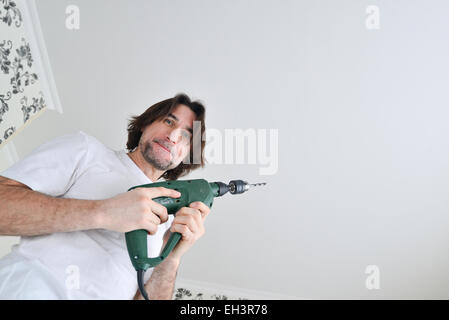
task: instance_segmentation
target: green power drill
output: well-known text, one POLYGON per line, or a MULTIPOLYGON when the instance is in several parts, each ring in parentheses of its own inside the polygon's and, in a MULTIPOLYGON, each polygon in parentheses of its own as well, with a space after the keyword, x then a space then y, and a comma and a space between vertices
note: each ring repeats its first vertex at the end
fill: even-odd
MULTIPOLYGON (((233 180, 226 184, 222 182, 214 182, 210 183, 203 179, 195 179, 193 180, 176 180, 153 183, 135 186, 129 189, 128 191, 141 187, 163 187, 173 189, 181 193, 181 196, 177 198, 165 197, 157 197, 152 200, 168 208, 166 213, 175 215, 178 210, 183 207, 188 207, 192 202, 201 201, 211 209, 215 197, 219 197, 229 192, 232 194, 240 194, 247 191, 250 187, 264 185, 267 183, 248 184, 245 180, 233 180)), ((148 300, 147 294, 144 288, 144 279, 143 281, 144 272, 149 268, 155 267, 165 259, 173 249, 182 237, 180 233, 172 233, 161 253, 159 257, 148 257, 147 248, 147 230, 141 229, 125 233, 127 248, 132 264, 137 272, 137 280, 139 289, 143 297, 148 300)))

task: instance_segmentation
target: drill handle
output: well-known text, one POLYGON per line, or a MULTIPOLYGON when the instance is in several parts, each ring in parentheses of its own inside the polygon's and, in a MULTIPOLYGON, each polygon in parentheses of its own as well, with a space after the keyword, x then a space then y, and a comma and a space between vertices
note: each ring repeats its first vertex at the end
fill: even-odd
MULTIPOLYGON (((152 200, 166 207, 168 214, 174 214, 181 208, 187 206, 191 203, 197 201, 201 201, 210 207, 212 206, 215 190, 213 191, 211 187, 207 181, 203 179, 195 179, 197 180, 175 181, 169 181, 137 186, 130 189, 128 191, 138 187, 157 187, 161 186, 166 188, 170 188, 179 191, 182 196, 178 198, 164 197, 157 197, 152 200)), ((132 264, 136 270, 146 270, 159 264, 167 257, 177 244, 182 237, 181 233, 172 233, 169 238, 165 246, 158 257, 148 257, 147 248, 147 239, 148 231, 141 229, 128 232, 125 235, 127 248, 132 264)))
POLYGON ((146 244, 148 232, 142 229, 140 230, 136 230, 126 233, 126 240, 131 260, 136 270, 146 270, 150 268, 154 267, 161 263, 171 252, 177 244, 182 237, 181 233, 172 233, 169 238, 164 248, 161 252, 159 256, 155 257, 148 257, 146 252, 147 248, 146 244))

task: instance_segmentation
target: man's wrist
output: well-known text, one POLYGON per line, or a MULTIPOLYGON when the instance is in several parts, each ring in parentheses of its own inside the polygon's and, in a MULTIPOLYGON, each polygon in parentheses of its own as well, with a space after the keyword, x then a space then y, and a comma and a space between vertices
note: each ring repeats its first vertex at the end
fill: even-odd
POLYGON ((175 257, 170 257, 170 255, 160 263, 157 267, 159 267, 159 266, 167 271, 171 271, 176 272, 179 267, 181 258, 175 257))
MULTIPOLYGON (((150 278, 145 285, 145 289, 151 300, 168 300, 172 299, 175 282, 176 281, 177 271, 180 263, 179 259, 171 257, 167 257, 158 265, 154 269, 152 274, 150 278)), ((137 292, 135 299, 143 299, 140 293, 141 292, 137 292)))

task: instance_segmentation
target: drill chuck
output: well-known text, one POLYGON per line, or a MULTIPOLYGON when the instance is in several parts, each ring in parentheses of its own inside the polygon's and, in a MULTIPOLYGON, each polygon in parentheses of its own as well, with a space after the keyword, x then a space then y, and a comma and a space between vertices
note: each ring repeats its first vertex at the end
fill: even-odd
POLYGON ((232 194, 240 194, 248 190, 250 188, 249 187, 248 183, 242 180, 233 180, 228 183, 230 184, 226 184, 222 182, 215 182, 216 185, 217 183, 218 189, 218 196, 221 196, 229 192, 232 194))
POLYGON ((230 193, 233 194, 240 194, 246 192, 248 189, 249 191, 249 186, 247 182, 242 180, 231 180, 229 184, 230 193))
POLYGON ((264 185, 267 183, 248 184, 248 182, 241 180, 231 180, 228 185, 222 182, 215 182, 215 183, 218 187, 218 192, 217 196, 221 196, 229 192, 232 194, 240 194, 245 192, 249 190, 250 186, 252 187, 257 186, 264 185))
POLYGON ((242 180, 233 180, 228 183, 230 184, 226 184, 222 182, 215 182, 216 185, 217 183, 218 189, 218 196, 221 196, 229 192, 232 194, 240 194, 248 190, 249 186, 247 182, 242 180))

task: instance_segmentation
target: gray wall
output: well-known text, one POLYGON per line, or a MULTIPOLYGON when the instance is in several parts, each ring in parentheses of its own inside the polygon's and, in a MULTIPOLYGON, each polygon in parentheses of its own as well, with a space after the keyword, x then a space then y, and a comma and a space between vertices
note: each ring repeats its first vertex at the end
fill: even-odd
POLYGON ((150 1, 146 0, 120 1, 38 0, 38 8, 64 114, 48 111, 13 140, 21 157, 50 138, 81 129, 115 150, 125 146, 127 118, 139 114, 152 104, 182 91, 207 103, 207 128, 224 129, 279 129, 279 165, 276 175, 259 175, 260 164, 212 164, 190 176, 225 181, 241 177, 252 182, 267 181, 268 186, 240 196, 217 199, 206 225, 206 234, 184 258, 179 277, 306 298, 372 299, 383 298, 449 298, 449 178, 448 107, 449 48, 447 40, 449 3, 445 1, 285 1, 150 1), (82 27, 77 31, 65 29, 65 7, 70 4, 79 5, 82 27), (365 24, 367 5, 378 5, 380 12, 380 30, 368 30, 365 24), (367 265, 377 265, 380 271, 380 289, 368 290, 365 284, 367 265))

